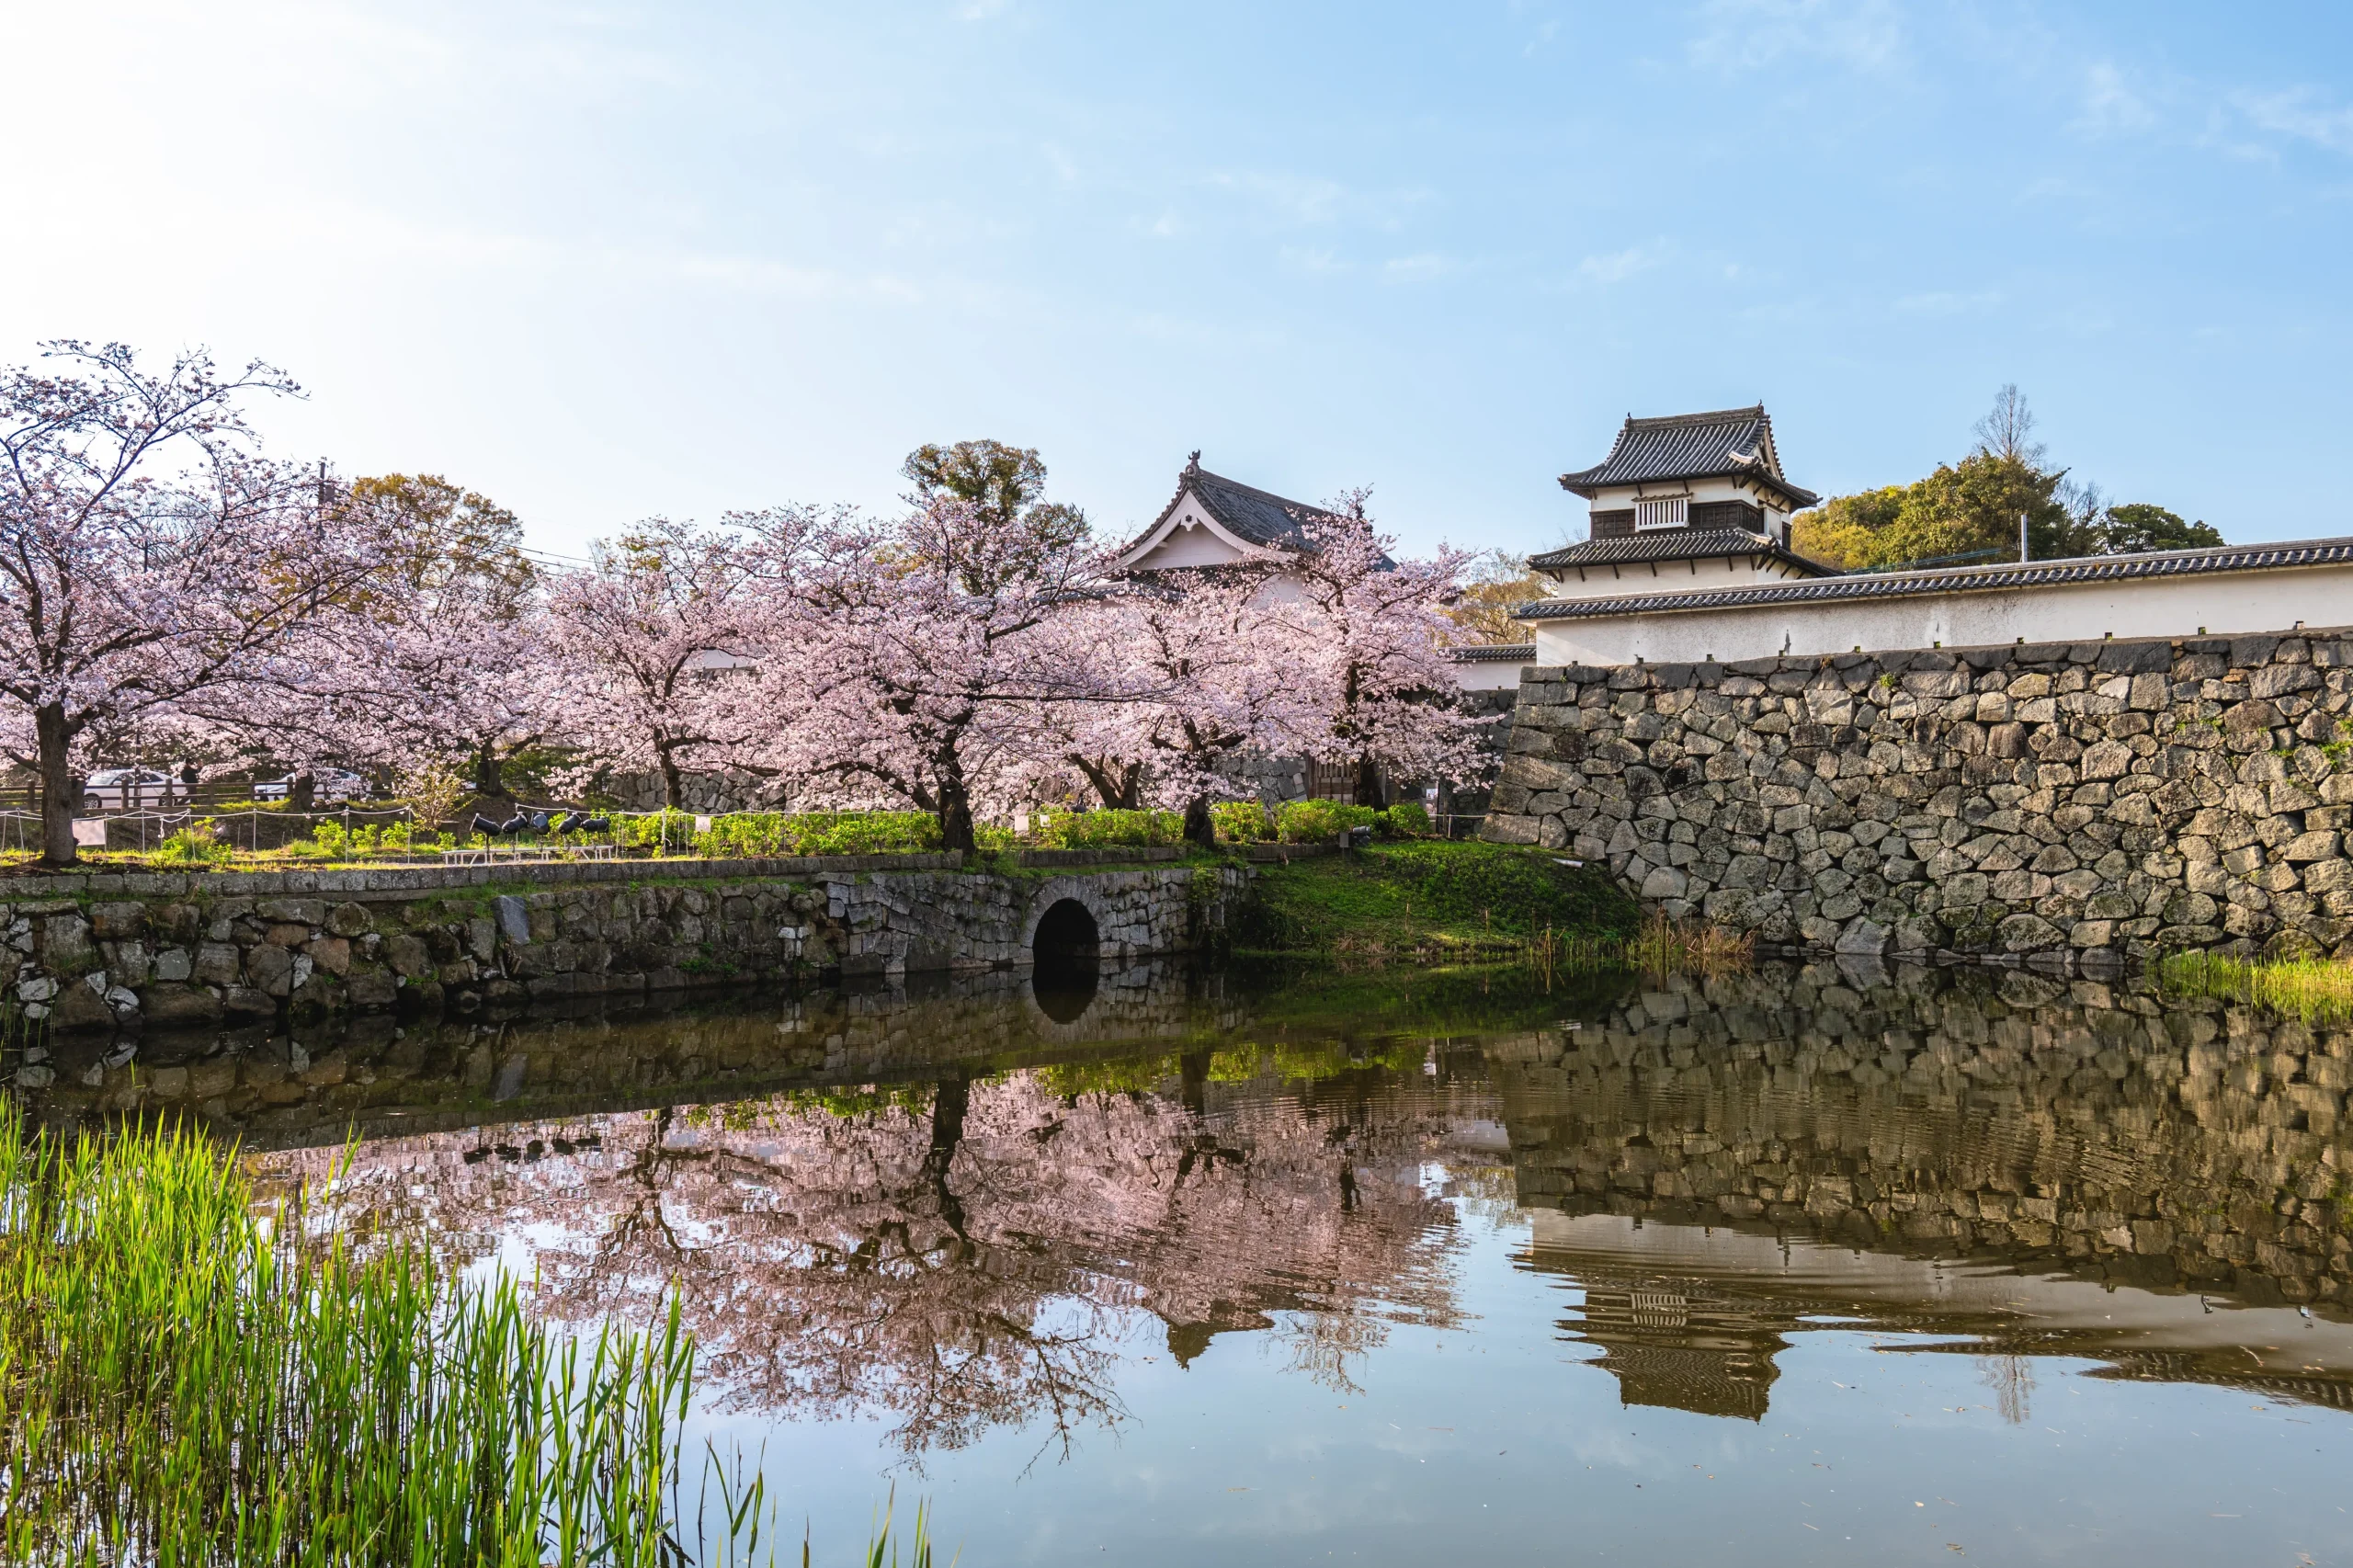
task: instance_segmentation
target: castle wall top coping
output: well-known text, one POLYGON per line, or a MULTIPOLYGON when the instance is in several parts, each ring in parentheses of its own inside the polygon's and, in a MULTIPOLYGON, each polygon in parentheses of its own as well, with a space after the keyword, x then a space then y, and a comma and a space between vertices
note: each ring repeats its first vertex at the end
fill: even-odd
MULTIPOLYGON (((165 898, 194 895, 258 897, 295 894, 338 894, 358 901, 513 883, 549 886, 665 881, 713 881, 914 871, 961 871, 963 858, 944 852, 871 854, 755 858, 519 862, 485 865, 414 866, 247 872, 85 871, 40 876, 0 875, 0 903, 93 897, 165 898)), ((1171 846, 1096 849, 1016 851, 1016 864, 1032 869, 1170 862, 1183 853, 1171 846)))

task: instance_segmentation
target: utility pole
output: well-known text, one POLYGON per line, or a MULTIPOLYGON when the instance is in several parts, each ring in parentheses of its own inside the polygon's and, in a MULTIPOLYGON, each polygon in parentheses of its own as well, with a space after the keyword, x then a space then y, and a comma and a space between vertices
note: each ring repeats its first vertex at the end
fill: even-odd
POLYGON ((2028 514, 2022 510, 2019 519, 2019 560, 2022 565, 2029 561, 2028 522, 2028 514))

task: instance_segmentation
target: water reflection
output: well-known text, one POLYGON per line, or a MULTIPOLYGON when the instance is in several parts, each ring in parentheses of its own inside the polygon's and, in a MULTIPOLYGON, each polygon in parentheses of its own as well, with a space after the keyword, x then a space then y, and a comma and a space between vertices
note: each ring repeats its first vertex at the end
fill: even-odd
POLYGON ((201 1114, 238 1130, 286 1179, 322 1173, 354 1123, 364 1130, 354 1189, 376 1220, 539 1274, 551 1312, 642 1312, 674 1286, 715 1370, 740 1403, 815 1420, 877 1419, 902 1457, 951 1451, 1017 1426, 1051 1451, 1124 1418, 1120 1369, 1142 1325, 1180 1368, 1229 1335, 1269 1349, 1276 1370, 1348 1397, 1400 1328, 1476 1331, 1463 1260, 1480 1234, 1512 1235, 1519 1274, 1557 1290, 1551 1328, 1612 1380, 1622 1403, 1756 1423, 1772 1411, 1791 1346, 1826 1330, 1900 1334, 1915 1351, 1973 1357, 1984 1406, 2024 1422, 2046 1357, 2092 1358, 2110 1379, 2214 1383, 2337 1406, 2353 1388, 2344 1107, 2353 1036, 2134 989, 1984 971, 1862 971, 1824 966, 1580 998, 1418 979, 1405 1002, 1149 968, 1104 973, 1088 997, 1003 976, 909 990, 762 998, 741 1008, 279 1037, 213 1035, 65 1062, 40 1113, 54 1122, 158 1108, 201 1114))

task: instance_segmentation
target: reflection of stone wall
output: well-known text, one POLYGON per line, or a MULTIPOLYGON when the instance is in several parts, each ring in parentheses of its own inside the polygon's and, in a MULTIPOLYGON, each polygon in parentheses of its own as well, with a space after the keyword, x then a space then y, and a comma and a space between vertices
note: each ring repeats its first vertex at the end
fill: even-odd
POLYGON ((534 1116, 612 1111, 703 1098, 915 1079, 944 1067, 1098 1056, 1107 1046, 1165 1045, 1236 1027, 1240 1014, 1214 978, 1192 974, 1171 960, 1106 970, 1077 1018, 1060 1023, 1038 1009, 1027 972, 918 975, 911 984, 810 991, 691 1009, 675 996, 665 1005, 501 1023, 454 1020, 396 1025, 384 1014, 315 1020, 283 1034, 266 1025, 216 1032, 181 1030, 153 1034, 129 1048, 92 1036, 38 1048, 39 1116, 54 1127, 127 1113, 193 1113, 222 1124, 248 1146, 339 1145, 356 1130, 367 1134, 534 1116))
POLYGON ((2324 1029, 2079 980, 2071 985, 2022 972, 1906 970, 1896 982, 1863 989, 1827 966, 1798 975, 1665 983, 1575 1032, 1535 1034, 1492 1046, 1522 1200, 1566 1210, 1794 1227, 1859 1244, 1959 1252, 1992 1248, 2101 1265, 2120 1278, 2227 1285, 2256 1300, 2344 1301, 2353 1292, 2353 1131, 2344 1124, 2346 1089, 2353 1083, 2353 1029, 2324 1029))
POLYGON ((2342 950, 2353 946, 2353 866, 2341 852, 2353 778, 2339 764, 2353 701, 2353 640, 2269 636, 1757 660, 1734 665, 1538 667, 1526 679, 1487 835, 1567 848, 1597 860, 1673 917, 1693 913, 1735 929, 1856 950, 2076 951, 2107 956, 2235 941, 2342 950))
POLYGON ((1055 858, 1051 879, 963 870, 946 855, 737 863, 738 873, 654 881, 630 862, 272 875, 87 877, 88 896, 0 903, 0 920, 15 915, 0 950, 0 977, 33 1017, 69 1030, 148 1023, 195 1026, 348 1010, 494 1012, 574 997, 620 996, 802 975, 896 976, 912 971, 1012 966, 1029 961, 1029 937, 1045 905, 1067 896, 1085 904, 1097 922, 1103 955, 1117 960, 1189 950, 1215 938, 1250 873, 1166 865, 1097 869, 1055 858), (498 893, 483 883, 493 874, 525 891, 498 893))

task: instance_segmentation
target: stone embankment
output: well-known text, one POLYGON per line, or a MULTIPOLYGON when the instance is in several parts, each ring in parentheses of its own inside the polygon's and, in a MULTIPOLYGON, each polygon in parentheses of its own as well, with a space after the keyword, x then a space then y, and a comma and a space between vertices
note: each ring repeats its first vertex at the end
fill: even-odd
POLYGON ((1777 974, 1663 984, 1573 1032, 1536 1034, 1490 1047, 1523 1204, 1812 1233, 1832 1240, 1949 1256, 1990 1248, 2097 1267, 2123 1282, 2227 1286, 2251 1301, 2353 1300, 2353 1198, 2347 1187, 2353 1028, 2316 1028, 2218 1004, 2012 970, 1912 970, 1865 986, 1824 963, 1790 983, 1777 974))
POLYGON ((242 874, 94 874, 0 882, 0 984, 27 1016, 65 1029, 203 1024, 347 1011, 497 1013, 563 997, 608 997, 790 978, 878 976, 1026 966, 1041 916, 1065 901, 1084 910, 1107 960, 1187 951, 1217 941, 1251 873, 1173 864, 1174 851, 1032 852, 1012 871, 969 870, 949 855, 818 857, 764 861, 619 862, 242 874))
POLYGON ((1837 950, 2037 954, 2097 965, 2185 948, 2353 952, 2353 868, 2344 851, 2353 801, 2353 631, 2295 635, 1946 650, 1672 665, 1538 667, 1525 679, 1486 835, 1502 841, 1542 844, 1599 862, 1665 915, 1837 950))

